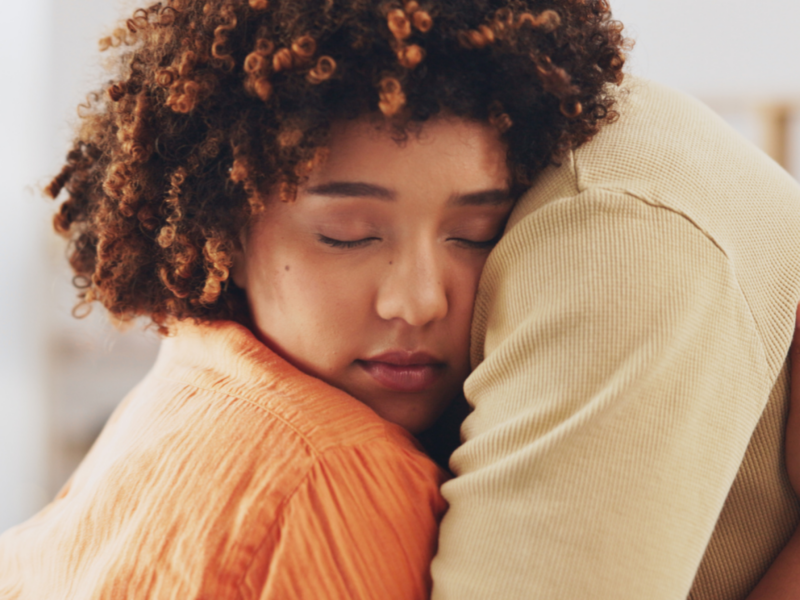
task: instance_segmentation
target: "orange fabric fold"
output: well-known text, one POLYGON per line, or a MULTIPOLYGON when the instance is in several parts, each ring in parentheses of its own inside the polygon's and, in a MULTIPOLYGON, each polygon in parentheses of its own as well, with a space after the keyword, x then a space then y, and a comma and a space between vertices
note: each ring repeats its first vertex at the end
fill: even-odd
POLYGON ((56 598, 213 598, 406 599, 427 598, 430 588, 429 563, 435 551, 438 522, 446 507, 437 489, 447 476, 422 452, 411 435, 348 395, 296 370, 258 341, 247 329, 232 323, 180 324, 175 337, 165 340, 154 369, 121 404, 85 460, 55 500, 35 517, 0 536, 0 598, 29 599, 56 598))

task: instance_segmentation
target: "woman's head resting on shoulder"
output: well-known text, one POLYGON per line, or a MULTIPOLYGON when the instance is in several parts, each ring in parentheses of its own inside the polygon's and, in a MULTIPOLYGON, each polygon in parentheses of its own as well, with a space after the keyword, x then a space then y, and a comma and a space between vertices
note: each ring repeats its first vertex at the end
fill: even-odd
POLYGON ((329 155, 297 190, 293 203, 270 201, 243 234, 242 250, 234 254, 232 281, 246 291, 253 328, 266 343, 297 366, 362 400, 383 417, 416 432, 427 428, 458 393, 469 371, 469 335, 474 297, 483 264, 499 236, 512 205, 504 147, 496 130, 490 124, 436 116, 400 144, 372 117, 335 123, 331 131, 329 155))
POLYGON ((351 393, 388 419, 417 432, 430 424, 460 387, 468 371, 468 338, 473 299, 481 269, 515 199, 542 169, 589 139, 615 117, 612 85, 621 82, 625 41, 604 0, 450 0, 394 2, 365 0, 171 0, 140 9, 100 45, 113 54, 109 83, 81 107, 81 124, 63 170, 46 190, 54 198, 65 192, 54 226, 72 242, 70 257, 80 295, 79 309, 99 300, 117 321, 147 316, 165 333, 175 319, 234 320, 247 324, 267 344, 303 370, 351 393))

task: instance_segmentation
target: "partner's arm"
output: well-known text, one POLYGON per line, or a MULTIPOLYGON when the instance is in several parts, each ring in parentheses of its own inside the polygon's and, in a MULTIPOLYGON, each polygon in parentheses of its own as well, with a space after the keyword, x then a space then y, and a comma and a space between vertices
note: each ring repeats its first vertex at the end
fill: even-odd
POLYGON ((467 382, 467 398, 477 406, 463 430, 467 440, 451 460, 458 477, 442 488, 451 506, 442 524, 439 552, 433 564, 434 600, 479 598, 652 599, 685 597, 773 384, 758 331, 725 253, 687 217, 624 194, 596 189, 549 203, 513 225, 487 264, 476 319, 477 344, 487 356, 467 382))
MULTIPOLYGON (((746 600, 794 600, 800 597, 800 529, 798 529, 762 579, 746 600)), ((800 494, 800 328, 797 323, 790 353, 791 365, 791 394, 786 436, 786 462, 789 478, 796 493, 800 494)), ((800 306, 798 312, 800 316, 800 306)))

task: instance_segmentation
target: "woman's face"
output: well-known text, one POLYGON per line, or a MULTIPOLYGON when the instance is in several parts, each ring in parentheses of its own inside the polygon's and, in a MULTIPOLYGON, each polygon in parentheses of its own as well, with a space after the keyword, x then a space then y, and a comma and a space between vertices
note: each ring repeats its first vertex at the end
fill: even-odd
POLYGON ((345 391, 374 409, 380 416, 417 433, 433 423, 459 391, 469 371, 469 337, 474 297, 481 270, 492 245, 500 234, 511 207, 504 147, 495 129, 485 124, 443 117, 427 123, 400 144, 368 118, 334 125, 328 159, 314 170, 292 204, 273 200, 248 230, 232 273, 236 284, 245 289, 253 321, 259 339, 300 369, 345 391))

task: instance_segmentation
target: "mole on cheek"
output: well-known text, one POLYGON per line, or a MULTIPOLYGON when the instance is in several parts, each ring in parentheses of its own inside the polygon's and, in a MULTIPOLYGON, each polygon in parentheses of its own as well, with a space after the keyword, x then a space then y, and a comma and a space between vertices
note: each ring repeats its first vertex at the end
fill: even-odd
POLYGON ((290 271, 290 266, 288 265, 285 266, 285 271, 290 271))
POLYGON ((389 261, 389 265, 392 265, 393 263, 393 261, 389 261))

